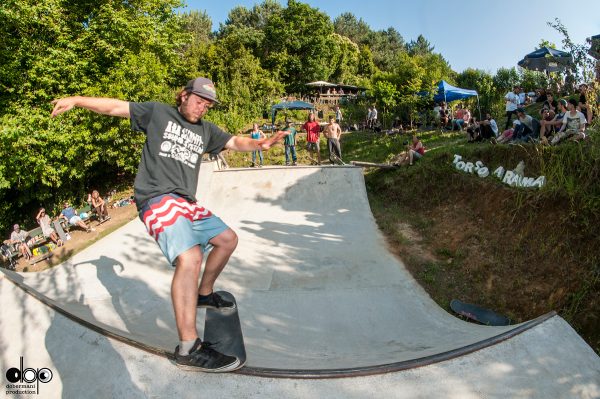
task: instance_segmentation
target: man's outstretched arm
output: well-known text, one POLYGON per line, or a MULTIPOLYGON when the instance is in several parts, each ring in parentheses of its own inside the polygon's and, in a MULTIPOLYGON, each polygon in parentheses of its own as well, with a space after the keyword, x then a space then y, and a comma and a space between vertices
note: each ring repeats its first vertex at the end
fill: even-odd
POLYGON ((67 97, 55 100, 52 103, 54 106, 51 116, 54 117, 70 110, 75 107, 85 108, 96 113, 117 117, 130 118, 129 107, 129 102, 111 98, 100 98, 92 97, 74 96, 72 97, 67 97))
POLYGON ((259 150, 267 150, 275 144, 280 141, 289 134, 289 131, 278 131, 272 136, 268 138, 257 140, 246 137, 234 136, 229 140, 225 146, 226 149, 230 149, 236 151, 247 152, 259 150))

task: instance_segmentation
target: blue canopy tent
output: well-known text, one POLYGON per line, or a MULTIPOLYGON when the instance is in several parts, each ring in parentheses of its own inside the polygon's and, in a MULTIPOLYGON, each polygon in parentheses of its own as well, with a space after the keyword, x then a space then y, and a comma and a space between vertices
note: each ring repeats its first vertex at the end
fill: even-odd
POLYGON ((572 64, 573 59, 570 53, 546 47, 542 47, 526 55, 522 60, 518 62, 518 66, 532 70, 550 72, 558 72, 564 70, 568 65, 572 64))
POLYGON ((274 127, 276 115, 279 110, 313 110, 316 108, 312 104, 302 101, 296 100, 298 101, 293 101, 283 102, 276 104, 271 107, 272 119, 272 124, 274 127))
MULTIPOLYGON (((476 96, 477 98, 477 105, 479 112, 479 117, 481 121, 481 113, 478 94, 476 90, 472 90, 460 88, 453 86, 443 80, 438 83, 438 90, 434 97, 434 101, 438 103, 442 101, 446 102, 446 103, 471 97, 476 96)), ((430 94, 425 92, 420 92, 419 95, 426 96, 430 94)))
POLYGON ((439 102, 443 101, 450 102, 474 96, 478 96, 477 91, 455 87, 443 80, 438 83, 438 92, 434 96, 434 101, 439 102))

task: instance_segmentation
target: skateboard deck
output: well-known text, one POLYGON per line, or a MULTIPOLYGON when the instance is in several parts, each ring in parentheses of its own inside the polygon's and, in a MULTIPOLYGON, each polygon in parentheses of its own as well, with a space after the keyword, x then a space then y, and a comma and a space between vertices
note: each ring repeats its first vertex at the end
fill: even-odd
POLYGON ((32 265, 46 259, 47 259, 54 255, 53 254, 52 252, 48 252, 41 255, 33 257, 27 262, 31 265, 32 265))
POLYGON ((236 300, 231 293, 224 291, 216 292, 224 299, 232 302, 236 304, 236 308, 230 310, 206 309, 206 314, 204 332, 204 340, 214 344, 213 348, 218 351, 227 355, 237 357, 240 361, 239 369, 246 363, 246 353, 236 300))
POLYGON ((336 163, 340 165, 346 165, 346 163, 340 158, 336 155, 335 154, 331 154, 331 157, 335 162, 336 163))
POLYGON ((97 226, 98 226, 112 219, 111 218, 109 215, 108 217, 102 220, 98 219, 97 220, 97 226))
POLYGON ((450 304, 451 309, 458 314, 467 318, 489 326, 505 326, 511 324, 511 320, 508 318, 492 311, 472 304, 468 304, 456 299, 453 299, 450 304))
POLYGON ((53 222, 53 224, 54 228, 58 235, 61 240, 65 243, 66 243, 67 239, 68 239, 66 234, 61 225, 60 221, 57 220, 53 222))

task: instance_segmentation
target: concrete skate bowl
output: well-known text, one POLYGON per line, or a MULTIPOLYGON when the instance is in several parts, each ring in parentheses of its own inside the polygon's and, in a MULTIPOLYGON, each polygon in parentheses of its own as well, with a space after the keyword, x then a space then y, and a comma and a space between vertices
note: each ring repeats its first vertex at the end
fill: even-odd
MULTIPOLYGON (((401 262, 389 252, 370 210, 361 168, 352 167, 312 167, 212 170, 212 164, 205 164, 201 173, 198 200, 233 228, 239 236, 239 245, 215 287, 232 292, 237 298, 249 362, 238 373, 268 377, 327 378, 377 374, 422 366, 464 355, 506 340, 555 316, 551 313, 522 324, 500 327, 483 326, 462 321, 437 306, 409 274, 401 262)), ((178 339, 170 299, 170 283, 173 272, 139 220, 134 220, 57 267, 38 273, 5 272, 7 277, 38 299, 76 321, 107 336, 121 340, 144 350, 169 358, 178 339)), ((199 310, 198 327, 202 335, 204 313, 199 310)))

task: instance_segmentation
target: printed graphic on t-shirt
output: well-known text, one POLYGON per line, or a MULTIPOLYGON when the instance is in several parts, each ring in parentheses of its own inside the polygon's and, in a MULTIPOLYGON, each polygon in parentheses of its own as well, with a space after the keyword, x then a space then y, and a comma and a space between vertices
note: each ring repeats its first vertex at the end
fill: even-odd
POLYGON ((176 160, 194 169, 203 151, 204 144, 201 136, 182 126, 172 121, 168 121, 167 126, 163 134, 159 155, 176 160))
POLYGON ((579 131, 580 127, 580 120, 579 116, 572 118, 568 116, 567 117, 567 125, 566 130, 569 132, 575 132, 579 131))

